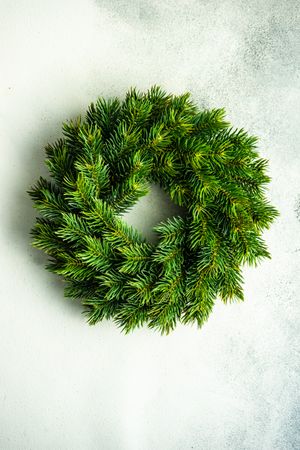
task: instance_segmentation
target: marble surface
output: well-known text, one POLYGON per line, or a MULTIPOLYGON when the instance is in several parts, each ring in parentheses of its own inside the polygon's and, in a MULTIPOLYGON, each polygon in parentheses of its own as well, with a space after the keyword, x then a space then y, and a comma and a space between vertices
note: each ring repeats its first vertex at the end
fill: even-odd
MULTIPOLYGON (((184 450, 188 449, 215 450, 287 450, 300 448, 299 406, 300 258, 299 41, 300 8, 297 0, 256 0, 242 1, 174 0, 71 0, 2 0, 0 4, 0 125, 1 158, 0 171, 0 274, 0 450, 184 450), (219 300, 209 321, 201 330, 190 326, 180 326, 166 338, 145 328, 125 336, 108 320, 94 327, 88 326, 77 303, 63 298, 63 288, 61 280, 44 270, 45 256, 29 246, 29 231, 34 222, 35 212, 25 190, 45 171, 43 164, 45 145, 61 135, 61 122, 84 112, 88 104, 99 96, 122 96, 130 86, 145 89, 155 83, 174 93, 190 92, 201 107, 226 107, 228 120, 258 136, 261 155, 270 160, 269 173, 272 179, 267 196, 282 214, 264 235, 273 256, 258 267, 244 270, 245 303, 224 306, 219 300)), ((138 205, 127 218, 150 235, 154 210, 169 214, 166 200, 152 194, 138 205)))

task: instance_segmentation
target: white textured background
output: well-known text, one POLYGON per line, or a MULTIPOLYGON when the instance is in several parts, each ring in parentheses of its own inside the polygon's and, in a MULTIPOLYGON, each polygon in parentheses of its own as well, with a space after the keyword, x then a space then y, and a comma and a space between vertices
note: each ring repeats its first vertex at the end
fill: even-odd
MULTIPOLYGON (((183 450, 300 449, 299 356, 300 306, 299 302, 300 212, 299 28, 300 13, 298 0, 215 1, 201 0, 97 0, 0 0, 0 140, 1 144, 0 185, 1 214, 0 231, 0 450, 7 450, 183 450), (245 300, 243 304, 225 306, 218 301, 210 319, 200 332, 196 327, 180 326, 167 338, 145 328, 124 337, 110 321, 91 327, 86 324, 79 305, 63 298, 62 281, 44 270, 45 257, 29 245, 29 231, 36 216, 25 190, 43 173, 44 145, 60 136, 62 121, 83 113, 89 103, 99 96, 122 96, 130 85, 143 90, 155 82, 174 94, 190 90, 200 107, 226 107, 228 120, 260 137, 261 156, 269 159, 272 180, 268 196, 282 214, 265 236, 273 257, 254 269, 245 269, 245 300)), ((158 197, 149 195, 133 212, 130 219, 144 229, 165 210, 158 197)))

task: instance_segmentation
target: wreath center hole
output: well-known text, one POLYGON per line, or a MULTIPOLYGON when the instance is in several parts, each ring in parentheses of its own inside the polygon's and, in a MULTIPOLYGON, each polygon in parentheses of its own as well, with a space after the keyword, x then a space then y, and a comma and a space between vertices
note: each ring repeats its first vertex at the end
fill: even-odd
POLYGON ((175 204, 167 193, 157 184, 151 184, 149 193, 140 199, 129 211, 122 215, 123 219, 130 225, 137 229, 146 239, 149 243, 156 244, 158 240, 158 235, 154 232, 153 227, 157 225, 161 222, 173 217, 178 216, 184 217, 186 214, 186 209, 183 207, 175 204))

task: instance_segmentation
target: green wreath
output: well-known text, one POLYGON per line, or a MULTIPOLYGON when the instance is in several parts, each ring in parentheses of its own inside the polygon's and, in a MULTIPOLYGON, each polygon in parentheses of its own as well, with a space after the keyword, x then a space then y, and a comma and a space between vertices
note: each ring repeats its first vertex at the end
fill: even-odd
POLYGON ((267 228, 279 213, 266 199, 265 188, 270 179, 266 174, 268 161, 259 157, 256 147, 257 138, 250 136, 243 130, 234 130, 224 119, 224 109, 200 111, 190 99, 189 93, 177 96, 167 94, 156 85, 144 93, 130 88, 123 100, 100 98, 89 106, 84 121, 80 118, 63 124, 63 138, 46 147, 47 163, 53 181, 41 178, 28 192, 40 214, 32 231, 34 246, 46 252, 50 257, 47 269, 62 276, 66 282, 65 297, 80 298, 91 325, 105 318, 112 319, 126 332, 145 323, 165 334, 173 330, 177 322, 202 324, 208 317, 218 296, 225 302, 243 299, 241 266, 246 263, 251 265, 270 255, 261 236, 263 229, 267 228), (150 244, 133 228, 122 219, 122 214, 148 193, 150 183, 157 183, 168 193, 174 203, 186 207, 185 217, 173 217, 155 227, 158 238, 158 245, 150 244))

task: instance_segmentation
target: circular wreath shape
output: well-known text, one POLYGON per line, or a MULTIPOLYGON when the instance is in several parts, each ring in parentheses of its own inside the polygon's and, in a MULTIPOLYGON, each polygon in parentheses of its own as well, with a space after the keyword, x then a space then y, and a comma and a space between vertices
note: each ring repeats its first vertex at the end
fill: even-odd
POLYGON ((89 106, 84 119, 71 120, 63 124, 63 138, 46 146, 46 164, 50 172, 51 182, 41 176, 29 192, 39 213, 32 231, 32 245, 46 252, 50 257, 47 269, 62 276, 66 283, 65 296, 80 299, 85 308, 89 323, 93 324, 105 318, 111 319, 126 332, 144 324, 168 334, 178 323, 195 323, 200 327, 207 319, 218 296, 223 302, 243 299, 241 266, 246 263, 253 265, 270 255, 262 238, 262 233, 279 213, 267 200, 264 189, 271 178, 266 174, 268 160, 259 157, 256 144, 257 138, 249 135, 242 129, 234 129, 224 119, 225 109, 201 110, 192 102, 190 94, 169 95, 156 85, 143 93, 133 88, 129 89, 123 100, 100 98, 89 106), (156 183, 167 193, 175 204, 185 207, 186 215, 170 218, 154 227, 159 239, 156 245, 147 242, 141 234, 122 219, 122 215, 149 191, 150 183, 156 183))

